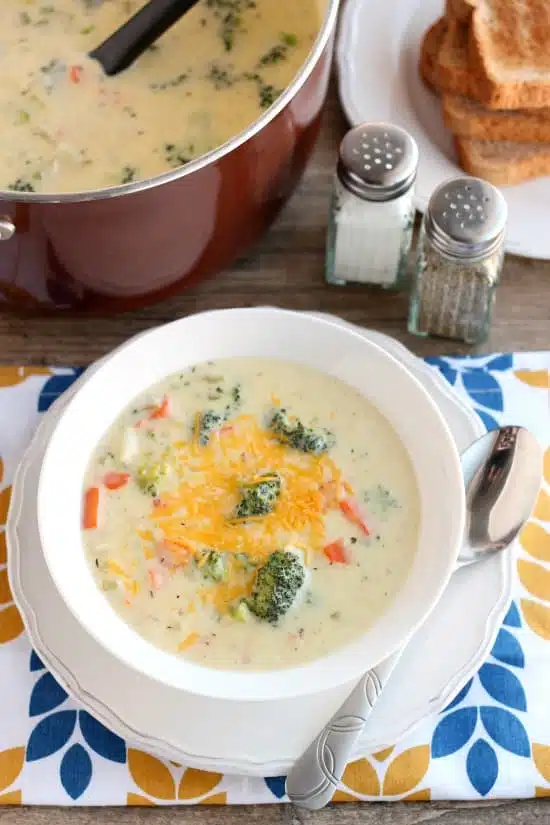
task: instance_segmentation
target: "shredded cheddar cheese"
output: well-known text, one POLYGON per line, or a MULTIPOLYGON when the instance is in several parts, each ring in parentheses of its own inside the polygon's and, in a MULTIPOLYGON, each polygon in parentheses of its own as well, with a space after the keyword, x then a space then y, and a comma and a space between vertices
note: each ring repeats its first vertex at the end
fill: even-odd
POLYGON ((232 603, 237 601, 250 595, 252 590, 252 583, 253 577, 246 583, 225 582, 203 589, 200 594, 201 601, 205 604, 210 604, 215 608, 218 613, 223 614, 227 613, 232 603))
POLYGON ((185 637, 178 645, 178 651, 182 652, 187 649, 193 645, 197 642, 199 638, 199 634, 196 632, 192 632, 185 637))
POLYGON ((130 578, 127 573, 123 570, 119 564, 111 560, 107 561, 107 569, 110 574, 121 578, 127 580, 130 578))
POLYGON ((326 509, 336 505, 337 493, 342 485, 340 471, 329 457, 298 453, 281 443, 270 432, 262 428, 253 416, 243 414, 232 421, 232 428, 221 436, 214 432, 206 446, 198 444, 196 424, 191 442, 179 442, 178 449, 183 481, 175 494, 165 496, 153 508, 153 519, 168 543, 177 544, 194 552, 210 547, 226 553, 246 553, 253 558, 261 559, 288 542, 321 551, 325 537, 324 516, 326 509), (237 519, 233 516, 243 487, 275 477, 281 478, 281 493, 271 513, 260 517, 237 519), (327 500, 322 490, 333 487, 336 493, 327 500))

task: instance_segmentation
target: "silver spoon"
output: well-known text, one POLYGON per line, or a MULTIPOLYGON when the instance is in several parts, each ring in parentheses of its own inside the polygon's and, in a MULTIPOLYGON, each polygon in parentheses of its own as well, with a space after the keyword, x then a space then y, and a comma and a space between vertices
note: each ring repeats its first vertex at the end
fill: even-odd
MULTIPOLYGON (((461 456, 461 461, 466 489, 467 521, 465 538, 456 563, 456 569, 478 562, 510 546, 531 514, 541 484, 542 452, 540 445, 525 428, 508 426, 486 434, 473 443, 461 456)), ((400 657, 401 650, 363 675, 353 691, 321 732, 292 767, 286 779, 286 794, 297 806, 312 810, 321 809, 330 802, 371 712, 400 657)))

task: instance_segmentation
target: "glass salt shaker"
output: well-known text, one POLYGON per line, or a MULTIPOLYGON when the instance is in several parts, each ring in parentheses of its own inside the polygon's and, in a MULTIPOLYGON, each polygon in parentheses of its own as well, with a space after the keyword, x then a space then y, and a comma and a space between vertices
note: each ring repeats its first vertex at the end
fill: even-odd
POLYGON ((382 123, 368 123, 348 131, 340 146, 338 162, 333 185, 327 240, 325 272, 326 281, 331 284, 359 283, 376 285, 389 289, 401 289, 406 274, 414 220, 413 192, 418 162, 418 149, 415 141, 406 131, 394 125, 382 123))
POLYGON ((503 195, 491 184, 478 178, 460 177, 448 181, 437 188, 431 198, 423 220, 418 247, 413 286, 411 297, 408 328, 411 333, 456 339, 472 344, 483 342, 488 337, 492 311, 504 256, 503 246, 507 216, 507 206, 503 195))

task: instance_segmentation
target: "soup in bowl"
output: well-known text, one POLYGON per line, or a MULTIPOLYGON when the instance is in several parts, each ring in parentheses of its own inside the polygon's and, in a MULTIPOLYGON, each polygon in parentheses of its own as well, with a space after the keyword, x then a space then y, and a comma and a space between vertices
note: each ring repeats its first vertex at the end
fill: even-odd
POLYGON ((359 335, 326 321, 276 309, 209 312, 153 330, 116 352, 79 390, 61 416, 44 458, 39 491, 39 525, 47 563, 61 595, 83 626, 117 657, 151 677, 192 692, 235 699, 266 699, 315 692, 347 682, 395 650, 430 612, 452 571, 463 529, 464 497, 460 463, 447 427, 422 387, 397 361, 359 335))

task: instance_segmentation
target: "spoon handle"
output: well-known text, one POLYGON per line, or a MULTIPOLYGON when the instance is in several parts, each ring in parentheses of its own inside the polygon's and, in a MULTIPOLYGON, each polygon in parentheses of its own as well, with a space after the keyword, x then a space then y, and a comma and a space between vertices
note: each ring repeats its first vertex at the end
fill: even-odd
POLYGON ((319 810, 330 802, 353 752, 353 748, 400 657, 399 651, 364 674, 354 689, 325 727, 291 768, 286 780, 286 791, 289 798, 297 806, 311 810, 319 810))
POLYGON ((117 30, 106 40, 90 52, 90 57, 97 60, 102 66, 107 75, 113 75, 123 70, 129 66, 170 27, 192 7, 196 4, 199 0, 150 0, 146 5, 117 30))

